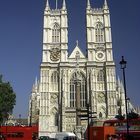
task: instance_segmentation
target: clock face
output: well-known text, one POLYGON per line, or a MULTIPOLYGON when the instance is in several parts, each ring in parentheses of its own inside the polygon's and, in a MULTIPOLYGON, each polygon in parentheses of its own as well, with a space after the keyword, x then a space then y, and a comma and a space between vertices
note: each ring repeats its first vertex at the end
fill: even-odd
POLYGON ((58 61, 60 58, 60 49, 58 48, 52 48, 50 52, 50 59, 53 61, 58 61))
POLYGON ((105 52, 100 51, 96 53, 96 58, 101 61, 103 60, 105 56, 104 53, 105 52))

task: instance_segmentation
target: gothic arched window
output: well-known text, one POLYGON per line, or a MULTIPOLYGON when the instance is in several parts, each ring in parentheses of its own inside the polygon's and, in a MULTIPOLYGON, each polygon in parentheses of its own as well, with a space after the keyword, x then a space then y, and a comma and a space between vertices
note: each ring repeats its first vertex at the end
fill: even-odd
POLYGON ((95 32, 96 42, 103 42, 104 40, 104 29, 102 23, 98 22, 95 28, 95 32))
POLYGON ((58 75, 57 71, 54 71, 51 76, 51 83, 52 91, 58 91, 58 75))
POLYGON ((58 24, 56 23, 55 23, 52 30, 52 42, 55 43, 59 43, 60 41, 60 28, 58 24))
POLYGON ((104 71, 103 70, 99 70, 97 77, 97 81, 101 81, 99 82, 104 81, 104 71))
POLYGON ((76 86, 77 86, 76 81, 78 76, 79 83, 80 85, 79 84, 80 88, 80 96, 79 94, 80 100, 80 106, 82 107, 86 107, 86 92, 85 77, 84 78, 83 74, 79 73, 77 77, 76 73, 74 73, 71 78, 70 83, 70 107, 76 107, 76 96, 77 98, 76 93, 77 95, 76 90, 77 89, 76 86))

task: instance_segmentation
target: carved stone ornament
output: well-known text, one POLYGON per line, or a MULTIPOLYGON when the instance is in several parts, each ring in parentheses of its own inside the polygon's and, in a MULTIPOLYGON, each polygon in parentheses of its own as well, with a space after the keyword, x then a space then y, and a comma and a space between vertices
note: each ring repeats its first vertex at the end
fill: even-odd
POLYGON ((96 54, 96 59, 99 60, 103 60, 105 56, 104 52, 102 51, 98 51, 96 54))
POLYGON ((96 45, 96 51, 104 51, 105 50, 105 46, 103 45, 96 45))
POLYGON ((53 61, 58 61, 60 58, 60 49, 58 48, 52 48, 50 51, 50 59, 53 61))
POLYGON ((98 102, 101 103, 105 103, 105 95, 103 93, 99 93, 98 96, 98 102))
POLYGON ((58 98, 57 94, 52 94, 51 96, 51 100, 50 100, 52 104, 57 103, 57 98, 58 98))

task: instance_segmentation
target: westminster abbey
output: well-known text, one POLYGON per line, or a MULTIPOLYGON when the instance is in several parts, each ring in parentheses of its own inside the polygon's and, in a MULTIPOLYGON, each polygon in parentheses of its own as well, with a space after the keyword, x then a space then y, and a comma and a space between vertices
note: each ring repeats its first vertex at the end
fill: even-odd
POLYGON ((86 33, 85 37, 86 43, 86 50, 83 54, 77 41, 75 40, 76 44, 71 54, 68 53, 68 41, 68 34, 70 34, 68 24, 68 17, 67 4, 65 0, 63 0, 61 8, 51 9, 50 4, 51 0, 47 0, 44 12, 43 36, 42 61, 40 65, 40 77, 38 81, 37 79, 33 85, 31 95, 29 109, 29 119, 32 124, 38 123, 39 127, 39 136, 46 135, 51 136, 60 131, 74 132, 79 127, 86 128, 87 124, 86 120, 79 119, 79 115, 86 110, 88 105, 91 112, 94 112, 94 116, 96 116, 96 120, 104 120, 108 118, 114 118, 115 115, 120 113, 125 114, 125 101, 124 90, 122 82, 118 79, 116 79, 115 63, 113 58, 112 39, 111 31, 110 14, 109 8, 106 0, 101 8, 93 8, 91 5, 90 0, 87 0, 87 4, 85 12, 86 18, 86 33))

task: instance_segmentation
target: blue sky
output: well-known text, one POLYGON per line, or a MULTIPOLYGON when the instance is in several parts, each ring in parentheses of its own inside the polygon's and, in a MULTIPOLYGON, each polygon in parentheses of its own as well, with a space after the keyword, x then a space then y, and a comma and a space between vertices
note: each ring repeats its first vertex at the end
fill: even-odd
MULTIPOLYGON (((18 117, 20 113, 22 117, 27 117, 28 111, 28 103, 31 90, 33 84, 36 76, 39 77, 39 67, 41 62, 42 48, 42 40, 43 18, 43 14, 46 2, 46 0, 0 0, 0 74, 4 74, 3 75, 4 80, 10 82, 17 96, 17 101, 16 105, 14 109, 14 114, 18 117)), ((140 0, 108 0, 109 10, 110 8, 112 30, 113 46, 114 56, 114 60, 116 64, 116 71, 121 80, 122 72, 120 68, 119 63, 122 55, 124 55, 127 61, 126 78, 127 94, 130 98, 132 103, 136 106, 140 105, 140 67, 140 43, 139 45, 140 37, 140 10, 139 8, 140 4, 140 0)), ((85 18, 86 0, 66 0, 68 12, 69 26, 69 52, 71 52, 75 46, 77 40, 79 40, 79 45, 84 53, 86 49, 85 35, 86 31, 85 26, 85 18)), ((104 0, 91 0, 92 7, 102 7, 104 0)), ((55 9, 55 0, 50 0, 50 6, 55 9)), ((63 0, 58 0, 58 7, 60 8, 63 0)))

